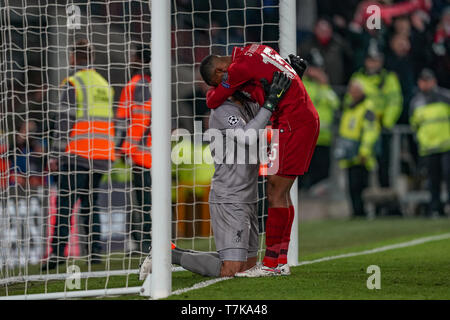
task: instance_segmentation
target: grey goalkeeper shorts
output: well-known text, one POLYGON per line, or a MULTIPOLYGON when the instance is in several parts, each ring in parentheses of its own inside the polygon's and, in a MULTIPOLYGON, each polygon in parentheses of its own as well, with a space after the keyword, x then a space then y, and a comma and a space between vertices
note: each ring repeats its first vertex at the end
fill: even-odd
POLYGON ((216 248, 222 261, 245 261, 249 258, 257 256, 258 246, 258 226, 257 203, 209 203, 210 213, 216 248))

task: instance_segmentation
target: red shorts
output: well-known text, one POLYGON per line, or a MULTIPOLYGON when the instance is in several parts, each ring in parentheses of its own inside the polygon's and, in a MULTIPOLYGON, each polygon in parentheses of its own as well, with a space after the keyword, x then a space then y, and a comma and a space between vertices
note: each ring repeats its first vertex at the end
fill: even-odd
POLYGON ((282 176, 299 176, 307 172, 313 155, 319 134, 320 124, 318 119, 307 123, 300 127, 292 131, 284 129, 279 129, 279 149, 278 151, 279 155, 278 172, 275 174, 282 176))

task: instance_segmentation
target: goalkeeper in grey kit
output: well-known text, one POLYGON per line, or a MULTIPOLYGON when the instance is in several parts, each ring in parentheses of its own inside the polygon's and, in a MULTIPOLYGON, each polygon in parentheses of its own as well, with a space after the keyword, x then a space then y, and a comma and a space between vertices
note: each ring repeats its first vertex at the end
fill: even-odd
MULTIPOLYGON (((259 164, 256 160, 252 163, 240 162, 233 150, 227 148, 227 139, 235 139, 238 147, 243 146, 251 159, 251 146, 256 145, 259 131, 265 128, 274 110, 291 83, 290 79, 285 74, 277 73, 266 97, 266 100, 261 109, 257 103, 250 102, 243 98, 233 96, 218 108, 211 112, 209 125, 211 129, 218 129, 224 135, 222 159, 215 159, 215 172, 212 180, 209 201, 211 219, 216 247, 219 258, 214 271, 214 276, 234 276, 235 273, 244 271, 256 265, 258 245, 258 226, 257 207, 258 195, 257 184, 259 169, 259 164), (233 163, 227 163, 227 156, 234 153, 233 163)), ((222 146, 216 146, 212 149, 213 157, 216 157, 215 149, 222 146)))
MULTIPOLYGON (((257 196, 257 182, 259 171, 259 163, 253 164, 227 164, 225 160, 227 152, 232 152, 225 149, 222 161, 215 162, 215 172, 212 180, 209 200, 210 206, 210 212, 217 252, 211 252, 197 251, 179 248, 172 244, 172 263, 182 266, 186 270, 206 276, 215 277, 229 277, 254 267, 257 261, 258 239, 257 196)), ((284 73, 276 72, 270 86, 265 79, 261 79, 265 87, 266 99, 262 107, 255 103, 248 100, 242 93, 238 92, 219 107, 212 111, 209 122, 210 129, 219 129, 225 138, 228 130, 240 130, 240 134, 231 135, 237 140, 238 144, 244 144, 247 149, 258 142, 250 138, 258 135, 247 135, 246 133, 253 130, 258 131, 265 128, 268 123, 273 112, 291 84, 291 80, 284 73)), ((140 267, 140 279, 143 280, 152 270, 152 257, 151 252, 140 267)), ((305 62, 298 57, 290 55, 292 65, 301 76, 306 68, 305 62)), ((226 146, 226 138, 222 145, 226 146)), ((214 146, 212 150, 218 147, 214 146)))

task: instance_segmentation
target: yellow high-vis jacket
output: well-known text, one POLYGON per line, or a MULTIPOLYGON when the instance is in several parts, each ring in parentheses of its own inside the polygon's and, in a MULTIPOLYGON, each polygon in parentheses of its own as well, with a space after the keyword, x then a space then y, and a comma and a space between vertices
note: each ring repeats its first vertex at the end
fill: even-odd
POLYGON ((305 77, 302 81, 319 115, 320 121, 320 130, 317 145, 322 146, 330 146, 332 142, 333 133, 332 129, 335 113, 339 107, 340 102, 338 97, 329 84, 321 84, 305 77))
POLYGON ((383 68, 379 73, 373 74, 366 74, 363 69, 353 74, 350 80, 358 80, 363 85, 364 91, 368 99, 372 100, 375 112, 383 128, 390 129, 396 124, 402 112, 403 106, 403 98, 400 83, 396 74, 383 68))
POLYGON ((373 170, 376 165, 376 158, 374 154, 374 146, 380 134, 380 124, 376 117, 372 100, 366 98, 358 102, 344 105, 343 112, 340 120, 339 135, 336 145, 335 156, 340 159, 339 163, 342 168, 348 168, 357 165, 365 165, 368 170, 373 170))
POLYGON ((410 109, 410 123, 413 130, 415 131, 419 149, 419 154, 422 156, 450 151, 450 91, 442 88, 437 88, 426 94, 421 92, 414 96, 411 102, 410 109))

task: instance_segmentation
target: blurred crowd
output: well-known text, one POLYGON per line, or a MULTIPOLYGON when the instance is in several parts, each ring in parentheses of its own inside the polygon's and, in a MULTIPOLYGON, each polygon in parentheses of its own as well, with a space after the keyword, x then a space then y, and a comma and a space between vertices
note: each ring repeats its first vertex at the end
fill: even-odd
POLYGON ((424 208, 424 214, 431 216, 441 216, 445 214, 445 197, 449 203, 450 129, 449 123, 450 81, 450 5, 448 1, 351 1, 305 1, 298 1, 298 53, 310 63, 304 80, 305 86, 319 112, 321 121, 321 133, 310 172, 303 181, 302 187, 306 189, 328 178, 331 159, 338 160, 341 168, 345 169, 347 178, 347 188, 353 216, 367 216, 366 201, 373 201, 376 215, 399 215, 403 213, 394 187, 401 173, 409 178, 408 191, 429 190, 431 196, 424 208), (394 162, 400 162, 400 172, 393 172, 394 162), (374 185, 378 187, 377 196, 367 190, 374 185), (400 135, 400 144, 393 145, 394 135, 400 135), (370 183, 370 171, 375 171, 375 183, 370 183), (440 188, 443 181, 447 184, 447 194, 440 188), (397 154, 397 158, 392 156, 393 148, 401 148, 397 154))

